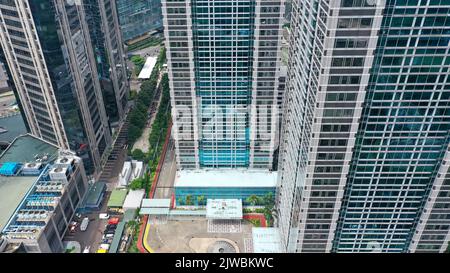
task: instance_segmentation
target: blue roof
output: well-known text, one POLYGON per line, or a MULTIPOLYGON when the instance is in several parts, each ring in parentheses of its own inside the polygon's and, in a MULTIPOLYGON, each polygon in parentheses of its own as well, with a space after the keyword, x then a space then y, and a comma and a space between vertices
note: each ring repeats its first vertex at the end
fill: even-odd
POLYGON ((3 175, 10 176, 15 175, 16 172, 20 165, 19 163, 15 162, 6 162, 2 164, 0 168, 0 174, 3 175))

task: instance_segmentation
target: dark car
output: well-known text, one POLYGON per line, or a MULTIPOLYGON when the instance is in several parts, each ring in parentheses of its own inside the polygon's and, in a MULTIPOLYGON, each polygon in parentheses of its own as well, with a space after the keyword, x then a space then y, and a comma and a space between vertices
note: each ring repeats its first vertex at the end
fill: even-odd
POLYGON ((106 226, 105 229, 116 229, 117 227, 117 225, 110 224, 106 226))
POLYGON ((104 234, 106 235, 109 234, 114 234, 115 232, 115 230, 105 230, 104 234))

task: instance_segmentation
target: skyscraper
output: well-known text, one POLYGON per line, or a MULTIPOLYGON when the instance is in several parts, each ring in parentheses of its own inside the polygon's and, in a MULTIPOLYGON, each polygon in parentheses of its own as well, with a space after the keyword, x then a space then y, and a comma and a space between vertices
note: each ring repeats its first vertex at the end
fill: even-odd
POLYGON ((178 167, 182 169, 209 168, 252 168, 271 169, 274 151, 277 145, 277 105, 280 67, 281 27, 284 11, 284 1, 238 0, 217 0, 173 1, 167 0, 162 2, 163 24, 164 22, 171 95, 173 127, 178 167))
POLYGON ((69 0, 65 1, 15 0, 0 1, 1 37, 1 43, 15 86, 16 91, 23 107, 23 114, 32 134, 66 149, 75 150, 83 159, 87 172, 92 173, 100 169, 105 150, 111 144, 111 137, 100 85, 96 71, 95 59, 82 1, 69 0))
POLYGON ((389 0, 385 1, 353 0, 331 1, 292 0, 290 54, 279 169, 278 224, 285 250, 289 252, 444 252, 450 238, 450 174, 449 170, 450 88, 449 81, 450 1, 389 0))
POLYGON ((125 115, 128 100, 129 88, 123 44, 116 8, 115 1, 109 0, 83 0, 91 41, 93 45, 95 59, 97 66, 97 70, 103 95, 103 98, 110 124, 115 125, 123 119, 125 115))

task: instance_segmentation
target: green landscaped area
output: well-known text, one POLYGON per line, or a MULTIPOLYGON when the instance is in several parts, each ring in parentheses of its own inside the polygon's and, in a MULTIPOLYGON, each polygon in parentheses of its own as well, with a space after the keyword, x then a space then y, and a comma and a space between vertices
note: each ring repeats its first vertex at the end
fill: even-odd
POLYGON ((134 69, 134 73, 137 77, 138 76, 144 65, 146 61, 147 60, 143 57, 139 55, 132 55, 130 59, 133 63, 135 67, 134 69))
POLYGON ((128 190, 126 189, 116 189, 111 192, 111 195, 107 204, 107 207, 110 208, 120 208, 122 207, 126 197, 128 190))
MULTIPOLYGON (((144 189, 149 193, 154 176, 156 168, 159 162, 166 135, 171 117, 170 112, 170 92, 168 75, 164 74, 160 82, 161 94, 161 101, 154 120, 151 127, 151 132, 148 139, 149 143, 149 150, 146 154, 141 150, 137 149, 130 151, 131 156, 137 160, 141 160, 148 164, 150 171, 150 176, 147 172, 143 178, 138 178, 130 183, 130 189, 144 189)), ((165 49, 161 50, 156 64, 149 79, 145 81, 141 86, 141 90, 137 95, 135 102, 135 106, 129 116, 129 147, 132 147, 135 141, 142 135, 148 115, 148 109, 154 97, 156 90, 158 76, 165 60, 165 49)))
POLYGON ((159 37, 157 37, 149 36, 149 37, 130 43, 131 42, 127 42, 128 51, 134 51, 146 48, 148 47, 160 45, 163 41, 163 39, 159 37))

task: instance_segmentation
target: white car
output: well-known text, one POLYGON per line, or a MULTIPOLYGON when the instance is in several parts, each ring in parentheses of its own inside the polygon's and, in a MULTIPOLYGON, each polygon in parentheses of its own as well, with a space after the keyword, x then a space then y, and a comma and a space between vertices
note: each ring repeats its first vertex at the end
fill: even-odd
POLYGON ((83 251, 83 253, 89 253, 90 251, 90 246, 86 246, 83 251))
POLYGON ((105 213, 100 213, 99 215, 99 219, 109 219, 109 214, 105 213))
POLYGON ((100 249, 103 249, 108 250, 110 246, 109 244, 101 244, 100 247, 100 249))

